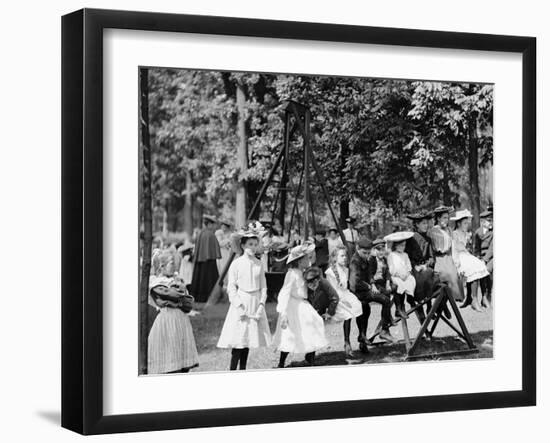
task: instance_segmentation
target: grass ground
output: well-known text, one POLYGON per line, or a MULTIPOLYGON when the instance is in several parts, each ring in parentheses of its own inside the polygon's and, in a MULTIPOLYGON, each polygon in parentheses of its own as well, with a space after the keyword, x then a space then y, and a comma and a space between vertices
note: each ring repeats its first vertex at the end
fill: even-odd
MULTIPOLYGON (((351 339, 354 352, 353 358, 346 358, 343 351, 343 332, 341 324, 326 324, 326 333, 329 343, 327 347, 317 353, 315 366, 381 363, 393 363, 405 360, 405 347, 403 343, 379 346, 370 346, 370 354, 364 355, 358 351, 356 324, 352 321, 351 339)), ((229 304, 220 303, 191 318, 199 354, 200 366, 192 371, 223 371, 228 369, 230 354, 229 350, 216 348, 216 345, 229 304)), ((450 356, 431 358, 435 360, 465 358, 493 358, 493 317, 492 308, 480 313, 467 308, 461 309, 461 313, 479 352, 460 356, 450 356)), ((424 354, 468 348, 464 342, 456 338, 456 333, 444 323, 440 321, 431 342, 422 341, 418 352, 424 354)), ((278 360, 278 352, 273 348, 251 349, 248 364, 248 369, 263 369, 276 367, 278 360)), ((380 305, 372 304, 372 312, 369 322, 368 336, 372 334, 380 318, 380 305)), ((274 303, 268 303, 266 309, 271 329, 274 333, 277 316, 274 303)), ((413 313, 408 320, 408 327, 411 338, 415 336, 420 324, 413 313)), ((287 360, 287 366, 302 366, 304 356, 299 354, 290 354, 287 360)), ((392 335, 399 339, 403 339, 401 325, 391 328, 392 335)), ((154 318, 154 311, 150 312, 151 324, 154 318)), ((200 304, 196 306, 199 311, 204 307, 200 304)))

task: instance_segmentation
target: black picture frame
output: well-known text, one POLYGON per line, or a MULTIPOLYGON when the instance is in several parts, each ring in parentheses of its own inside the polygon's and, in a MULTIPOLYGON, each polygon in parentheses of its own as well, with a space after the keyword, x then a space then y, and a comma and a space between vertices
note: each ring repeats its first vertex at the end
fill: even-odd
POLYGON ((95 434, 280 422, 525 406, 536 405, 536 85, 536 38, 525 37, 401 29, 204 16, 88 9, 83 9, 64 16, 62 20, 62 368, 62 426, 83 434, 95 434), (446 48, 517 53, 522 54, 522 167, 523 224, 522 239, 522 389, 514 391, 299 404, 231 408, 106 416, 103 411, 103 302, 102 297, 103 275, 103 146, 103 98, 103 30, 107 28, 342 42, 433 48, 446 48))

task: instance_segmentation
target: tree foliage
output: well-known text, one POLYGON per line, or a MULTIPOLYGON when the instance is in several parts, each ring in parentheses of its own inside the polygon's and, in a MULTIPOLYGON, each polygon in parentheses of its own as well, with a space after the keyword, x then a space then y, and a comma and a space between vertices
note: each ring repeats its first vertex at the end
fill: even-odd
MULTIPOLYGON (((469 185, 466 172, 468 155, 468 124, 475 123, 480 168, 492 164, 492 125, 493 87, 488 85, 382 79, 236 73, 166 69, 150 70, 150 121, 153 158, 153 182, 154 206, 177 212, 184 206, 185 170, 191 170, 193 200, 210 212, 231 214, 237 181, 246 181, 252 200, 271 167, 283 141, 283 105, 286 100, 293 100, 309 106, 311 111, 311 144, 317 160, 323 169, 332 203, 350 200, 366 219, 387 214, 397 215, 416 208, 442 203, 458 205, 469 185), (235 95, 237 81, 245 87, 248 146, 248 168, 241 172, 236 160, 238 140, 236 128, 238 117, 235 95)), ((302 159, 300 136, 293 138, 292 165, 298 169, 302 159)), ((300 174, 291 174, 291 184, 296 187, 300 174)), ((270 191, 268 199, 274 197, 276 191, 270 191)), ((315 198, 320 202, 317 188, 315 198)))

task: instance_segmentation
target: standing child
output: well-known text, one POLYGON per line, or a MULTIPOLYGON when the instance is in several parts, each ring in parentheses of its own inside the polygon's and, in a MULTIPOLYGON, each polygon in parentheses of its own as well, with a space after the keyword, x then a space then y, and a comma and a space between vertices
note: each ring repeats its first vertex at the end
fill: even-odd
POLYGON ((198 366, 198 355, 191 323, 187 314, 192 308, 192 297, 189 296, 185 287, 185 282, 181 282, 173 278, 174 272, 174 263, 173 254, 166 251, 157 256, 158 266, 156 275, 150 277, 150 289, 149 304, 157 309, 158 313, 151 328, 148 338, 148 374, 155 374, 181 372, 188 372, 190 368, 198 366))
POLYGON ((333 321, 343 321, 344 337, 344 351, 347 356, 351 356, 352 352, 350 341, 351 319, 361 316, 363 312, 362 305, 358 298, 348 289, 349 273, 347 252, 347 248, 341 246, 333 251, 330 257, 330 266, 326 272, 326 277, 328 281, 338 293, 339 299, 335 314, 332 318, 333 321))
POLYGON ((309 302, 306 284, 303 274, 304 270, 310 266, 310 255, 314 252, 315 246, 307 242, 291 249, 287 262, 288 268, 283 285, 278 296, 277 310, 279 314, 276 331, 274 337, 274 344, 280 353, 279 368, 283 368, 287 357, 289 353, 304 353, 306 361, 309 365, 313 365, 316 351, 324 347, 328 344, 325 334, 323 318, 319 315, 309 302))
POLYGON ((455 216, 450 219, 455 222, 455 229, 452 234, 454 258, 458 273, 465 279, 467 291, 466 298, 461 307, 462 309, 470 305, 474 311, 482 312, 478 300, 478 293, 479 283, 489 278, 489 273, 484 262, 469 252, 468 248, 471 238, 470 228, 472 213, 467 209, 465 210, 457 211, 455 216))
POLYGON ((391 251, 388 256, 387 260, 390 274, 393 283, 396 287, 395 291, 396 295, 396 306, 398 315, 402 318, 407 318, 404 306, 405 296, 414 297, 414 293, 416 285, 415 277, 412 274, 412 266, 409 258, 405 250, 406 244, 406 240, 413 237, 413 232, 401 231, 390 234, 384 238, 387 242, 391 242, 391 251))
POLYGON ((256 256, 260 241, 265 232, 261 224, 254 223, 236 233, 232 236, 236 247, 243 251, 241 256, 234 260, 230 266, 228 273, 228 284, 227 288, 230 304, 217 346, 221 348, 231 348, 230 370, 242 369, 246 369, 247 361, 250 348, 267 347, 271 342, 271 335, 265 309, 265 304, 267 297, 267 288, 264 268, 262 262, 256 256))

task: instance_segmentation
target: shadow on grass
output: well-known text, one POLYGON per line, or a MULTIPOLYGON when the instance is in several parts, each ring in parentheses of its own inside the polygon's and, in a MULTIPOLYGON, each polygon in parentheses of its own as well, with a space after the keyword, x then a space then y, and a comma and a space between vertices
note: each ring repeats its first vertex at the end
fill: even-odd
MULTIPOLYGON (((363 354, 357 349, 354 350, 352 358, 347 358, 342 350, 340 351, 321 352, 316 355, 315 366, 336 366, 362 364, 405 362, 407 356, 404 342, 400 342, 395 344, 385 344, 370 346, 368 354, 363 354)), ((424 358, 418 358, 413 361, 437 361, 463 359, 470 359, 493 358, 493 331, 481 331, 470 335, 473 341, 478 350, 476 353, 456 355, 433 356, 424 358)), ((419 345, 417 355, 426 354, 433 354, 468 349, 467 344, 456 336, 447 336, 445 337, 436 337, 431 341, 422 340, 419 345)), ((289 364, 288 367, 303 367, 308 365, 303 361, 296 361, 289 364)))

